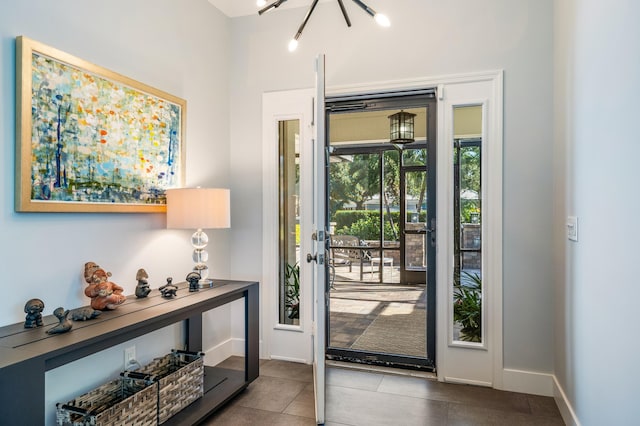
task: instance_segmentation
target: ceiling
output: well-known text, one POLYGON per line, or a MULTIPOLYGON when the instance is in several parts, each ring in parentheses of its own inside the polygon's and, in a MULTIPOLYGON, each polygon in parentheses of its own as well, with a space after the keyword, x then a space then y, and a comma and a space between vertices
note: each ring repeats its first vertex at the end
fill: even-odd
MULTIPOLYGON (((259 8, 256 4, 256 0, 209 0, 210 3, 216 7, 226 15, 230 17, 234 17, 245 16, 254 14, 257 15, 259 8)), ((288 0, 278 8, 286 9, 300 7, 307 7, 311 4, 312 0, 288 0)), ((320 3, 331 1, 332 0, 320 0, 320 3)), ((269 4, 273 1, 267 0, 267 4, 269 4)))
MULTIPOLYGON (((350 144, 357 143, 388 143, 389 139, 389 115, 401 111, 398 109, 391 110, 363 111, 358 111, 340 114, 331 114, 329 127, 330 137, 330 143, 335 144, 346 143, 350 144)), ((405 109, 405 111, 416 114, 415 121, 415 139, 426 139, 426 108, 414 108, 412 109, 405 109)))
MULTIPOLYGON (((365 143, 369 144, 376 143, 389 143, 389 115, 400 111, 396 109, 389 110, 361 111, 330 115, 329 130, 330 141, 331 145, 365 143)), ((478 105, 455 107, 454 112, 454 138, 463 138, 480 137, 482 133, 482 106, 478 105)), ((426 108, 410 108, 404 110, 416 114, 415 121, 415 138, 420 141, 426 138, 427 125, 426 116, 426 108)))

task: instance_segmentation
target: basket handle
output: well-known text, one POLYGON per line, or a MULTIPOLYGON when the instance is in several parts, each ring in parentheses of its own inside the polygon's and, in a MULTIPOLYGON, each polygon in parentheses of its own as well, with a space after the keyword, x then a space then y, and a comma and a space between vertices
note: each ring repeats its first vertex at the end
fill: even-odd
POLYGON ((153 382, 157 376, 134 371, 125 371, 120 373, 120 376, 127 378, 137 379, 144 380, 148 382, 153 382))
POLYGON ((204 353, 200 351, 196 352, 181 350, 172 349, 171 352, 175 354, 182 355, 184 355, 196 357, 204 357, 205 353, 204 353))
POLYGON ((61 409, 71 412, 71 413, 80 415, 85 416, 89 415, 92 411, 88 410, 78 407, 71 405, 58 403, 56 406, 61 409))

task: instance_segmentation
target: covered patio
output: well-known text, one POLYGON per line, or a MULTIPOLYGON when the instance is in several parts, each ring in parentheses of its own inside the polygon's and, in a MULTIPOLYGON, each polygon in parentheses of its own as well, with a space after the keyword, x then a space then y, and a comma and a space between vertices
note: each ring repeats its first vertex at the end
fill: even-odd
POLYGON ((360 281, 359 267, 354 267, 350 273, 347 268, 337 268, 330 290, 330 318, 329 347, 357 350, 368 352, 426 357, 426 294, 424 285, 399 285, 399 267, 384 266, 384 281, 394 277, 396 282, 381 282, 376 267, 370 273, 370 266, 364 265, 363 281, 360 281))

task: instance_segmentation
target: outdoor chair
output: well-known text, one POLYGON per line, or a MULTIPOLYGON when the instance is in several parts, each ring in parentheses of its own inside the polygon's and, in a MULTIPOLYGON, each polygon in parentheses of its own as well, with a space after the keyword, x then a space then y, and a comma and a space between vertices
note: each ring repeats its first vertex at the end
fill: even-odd
POLYGON ((366 245, 360 242, 359 238, 355 236, 345 235, 332 235, 330 239, 330 253, 331 251, 330 264, 335 267, 338 266, 349 266, 349 272, 352 272, 353 263, 359 264, 360 271, 360 281, 363 281, 363 263, 369 261, 370 255, 366 245))

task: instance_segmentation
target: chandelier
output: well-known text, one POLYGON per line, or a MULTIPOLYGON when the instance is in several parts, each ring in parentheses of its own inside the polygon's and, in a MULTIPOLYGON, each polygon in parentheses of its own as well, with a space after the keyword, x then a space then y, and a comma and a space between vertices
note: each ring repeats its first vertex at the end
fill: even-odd
MULTIPOLYGON (((295 51, 298 45, 298 41, 319 0, 313 0, 306 15, 305 16, 295 35, 289 43, 288 47, 290 52, 295 51)), ((355 3, 371 16, 381 26, 386 27, 390 26, 390 22, 387 16, 381 13, 378 13, 360 0, 351 0, 355 3)), ((257 5, 262 8, 257 12, 261 15, 269 10, 277 8, 288 0, 277 0, 267 5, 266 0, 257 0, 257 5)), ((348 27, 351 27, 351 22, 346 9, 342 0, 337 0, 346 23, 348 27)))

